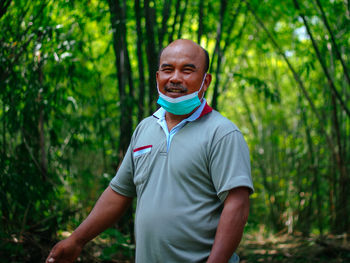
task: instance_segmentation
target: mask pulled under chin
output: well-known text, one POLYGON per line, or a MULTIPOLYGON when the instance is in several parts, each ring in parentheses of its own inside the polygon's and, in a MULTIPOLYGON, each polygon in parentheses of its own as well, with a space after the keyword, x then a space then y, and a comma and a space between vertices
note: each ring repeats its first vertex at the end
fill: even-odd
POLYGON ((206 75, 206 73, 205 73, 199 90, 193 93, 183 96, 175 98, 172 98, 163 94, 159 91, 158 84, 157 86, 159 97, 157 103, 168 112, 177 115, 185 115, 190 113, 196 108, 201 105, 201 102, 198 96, 198 94, 201 90, 203 87, 204 82, 206 75))

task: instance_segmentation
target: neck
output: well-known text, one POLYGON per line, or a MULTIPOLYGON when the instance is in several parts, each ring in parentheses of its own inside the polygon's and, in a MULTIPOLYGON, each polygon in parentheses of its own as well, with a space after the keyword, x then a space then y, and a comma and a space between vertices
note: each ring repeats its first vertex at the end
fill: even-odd
POLYGON ((176 115, 169 112, 166 112, 165 114, 165 118, 168 128, 168 129, 170 133, 171 129, 181 122, 183 120, 187 118, 193 114, 200 106, 196 107, 191 113, 184 115, 176 115))

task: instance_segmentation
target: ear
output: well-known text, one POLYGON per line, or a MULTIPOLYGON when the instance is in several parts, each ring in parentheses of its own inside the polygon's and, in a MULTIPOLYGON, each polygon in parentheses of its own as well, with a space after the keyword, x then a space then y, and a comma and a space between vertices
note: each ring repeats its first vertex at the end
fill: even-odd
POLYGON ((210 84, 212 79, 212 75, 209 73, 207 73, 204 81, 204 85, 203 89, 205 92, 208 88, 210 84))

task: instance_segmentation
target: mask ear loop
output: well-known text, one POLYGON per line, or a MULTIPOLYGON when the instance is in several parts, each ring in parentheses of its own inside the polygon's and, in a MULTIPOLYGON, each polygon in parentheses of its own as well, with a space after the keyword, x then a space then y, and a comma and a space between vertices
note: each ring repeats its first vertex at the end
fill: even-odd
MULTIPOLYGON (((198 93, 202 90, 205 79, 207 75, 207 73, 205 73, 205 74, 202 81, 200 89, 199 88, 198 93)), ((204 92, 203 91, 202 98, 200 98, 201 102, 204 96, 204 92)))
POLYGON ((159 97, 160 96, 167 96, 161 92, 160 92, 158 84, 158 82, 156 82, 156 85, 159 97))

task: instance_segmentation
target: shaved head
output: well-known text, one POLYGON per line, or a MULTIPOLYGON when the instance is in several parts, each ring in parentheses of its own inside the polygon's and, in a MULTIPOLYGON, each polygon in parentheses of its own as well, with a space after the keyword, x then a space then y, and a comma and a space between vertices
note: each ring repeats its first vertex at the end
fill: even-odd
POLYGON ((184 39, 179 39, 172 42, 166 47, 161 50, 159 54, 158 64, 159 63, 160 65, 160 61, 163 53, 169 48, 174 48, 179 50, 179 52, 184 49, 190 49, 197 54, 201 56, 202 56, 202 61, 203 69, 204 73, 208 71, 209 67, 209 55, 207 51, 202 47, 193 41, 192 40, 184 39))

